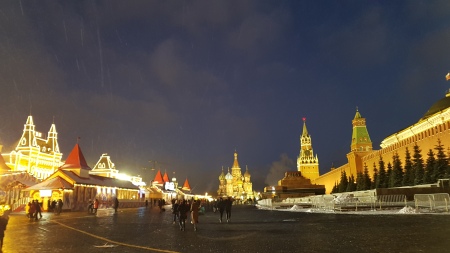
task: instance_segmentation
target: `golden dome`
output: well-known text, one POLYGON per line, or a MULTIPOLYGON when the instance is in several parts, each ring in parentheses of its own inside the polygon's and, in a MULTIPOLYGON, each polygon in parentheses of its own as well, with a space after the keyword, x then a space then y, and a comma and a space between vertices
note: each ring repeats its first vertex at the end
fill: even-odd
POLYGON ((223 171, 223 167, 222 166, 222 171, 219 177, 219 180, 225 180, 225 175, 223 171))
POLYGON ((244 177, 249 177, 252 175, 248 172, 248 168, 246 165, 246 172, 244 173, 244 177))

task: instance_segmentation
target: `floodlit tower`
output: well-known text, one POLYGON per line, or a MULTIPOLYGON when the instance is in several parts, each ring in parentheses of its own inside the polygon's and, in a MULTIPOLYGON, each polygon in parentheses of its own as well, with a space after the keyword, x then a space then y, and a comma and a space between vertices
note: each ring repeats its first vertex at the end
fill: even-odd
POLYGON ((306 118, 303 118, 303 131, 300 137, 300 153, 297 160, 297 165, 298 171, 300 171, 303 177, 313 180, 319 177, 319 164, 317 155, 314 155, 312 145, 311 138, 306 127, 306 118))

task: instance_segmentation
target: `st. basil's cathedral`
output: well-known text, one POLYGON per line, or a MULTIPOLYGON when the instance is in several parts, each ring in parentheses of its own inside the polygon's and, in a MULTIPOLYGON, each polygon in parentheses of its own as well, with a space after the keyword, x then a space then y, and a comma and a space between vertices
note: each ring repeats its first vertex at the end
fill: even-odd
POLYGON ((252 189, 251 175, 250 174, 247 166, 245 172, 242 176, 241 168, 238 161, 238 155, 236 151, 234 153, 234 160, 232 168, 228 170, 227 174, 225 174, 222 167, 222 172, 219 177, 219 188, 217 192, 219 197, 231 197, 243 200, 252 199, 256 196, 252 189))

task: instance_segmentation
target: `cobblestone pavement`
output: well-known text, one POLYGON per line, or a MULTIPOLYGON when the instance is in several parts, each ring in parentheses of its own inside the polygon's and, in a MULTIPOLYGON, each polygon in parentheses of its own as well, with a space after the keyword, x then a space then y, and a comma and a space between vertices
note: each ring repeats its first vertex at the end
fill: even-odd
POLYGON ((23 213, 15 213, 11 215, 5 235, 3 252, 52 252, 221 252, 344 252, 348 253, 357 252, 450 252, 450 215, 415 214, 365 215, 303 213, 259 210, 252 206, 233 206, 232 219, 230 223, 219 223, 218 213, 208 212, 200 217, 198 231, 194 232, 193 227, 188 221, 185 231, 180 231, 178 225, 172 223, 172 215, 170 211, 160 213, 157 208, 148 208, 122 209, 116 214, 111 210, 100 210, 96 216, 78 212, 67 212, 57 216, 51 213, 44 213, 43 218, 37 221, 29 221, 23 213))

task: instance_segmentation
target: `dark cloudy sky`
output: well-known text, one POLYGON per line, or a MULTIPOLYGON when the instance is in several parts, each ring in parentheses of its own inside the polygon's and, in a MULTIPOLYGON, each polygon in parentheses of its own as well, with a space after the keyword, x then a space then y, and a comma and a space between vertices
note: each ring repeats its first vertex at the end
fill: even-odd
POLYGON ((319 158, 321 174, 329 171, 332 164, 339 166, 345 163, 350 146, 352 127, 351 123, 357 106, 367 121, 369 133, 376 149, 385 137, 418 121, 433 103, 443 97, 450 84, 445 82, 445 75, 450 69, 450 1, 405 1, 242 1, 24 1, 0 1, 0 141, 4 152, 10 152, 20 137, 27 116, 32 114, 38 131, 47 133, 53 121, 56 125, 61 150, 64 160, 80 136, 81 147, 89 165, 93 167, 102 153, 108 153, 119 171, 142 175, 148 181, 154 160, 171 175, 175 174, 181 183, 187 178, 196 192, 216 192, 221 168, 232 167, 233 151, 237 150, 241 167, 248 165, 256 191, 261 191, 266 183, 275 184, 285 170, 295 170, 303 117, 307 117, 307 126, 312 138, 313 148, 319 158))

